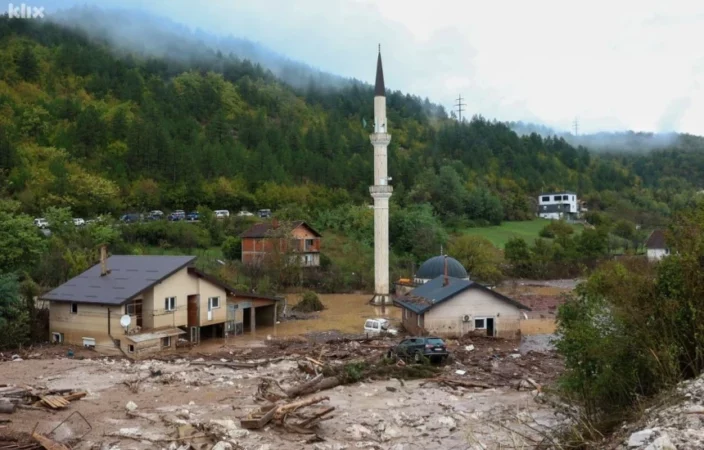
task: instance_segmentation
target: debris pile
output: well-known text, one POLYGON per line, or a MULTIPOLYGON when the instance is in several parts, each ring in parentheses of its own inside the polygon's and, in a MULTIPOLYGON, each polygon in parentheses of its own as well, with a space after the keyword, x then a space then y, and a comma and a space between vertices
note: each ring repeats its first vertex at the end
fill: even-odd
POLYGON ((5 385, 0 385, 0 413, 9 414, 14 413, 16 409, 35 409, 43 407, 53 409, 63 409, 69 406, 72 401, 78 400, 86 396, 87 392, 83 391, 77 392, 71 389, 49 390, 42 390, 27 386, 5 385))
POLYGON ((654 407, 645 411, 645 419, 638 428, 632 429, 619 448, 637 450, 669 450, 691 448, 704 448, 704 374, 695 379, 684 382, 677 387, 675 395, 669 397, 673 400, 668 406, 654 407))

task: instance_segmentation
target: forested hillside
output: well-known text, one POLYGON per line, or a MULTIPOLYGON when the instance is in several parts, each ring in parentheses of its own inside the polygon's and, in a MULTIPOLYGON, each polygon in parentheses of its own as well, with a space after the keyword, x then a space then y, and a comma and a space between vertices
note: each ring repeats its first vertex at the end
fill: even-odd
MULTIPOLYGON (((54 24, 0 18, 0 174, 6 194, 19 200, 27 213, 38 214, 49 206, 70 206, 76 214, 84 215, 131 210, 207 207, 234 209, 263 207, 280 208, 293 204, 300 208, 317 211, 349 203, 369 203, 368 187, 372 173, 372 148, 369 142, 373 107, 372 87, 356 81, 338 89, 313 85, 298 89, 282 82, 258 65, 215 51, 202 51, 188 61, 156 58, 143 54, 116 53, 108 44, 54 24)), ((591 155, 584 146, 575 148, 559 137, 545 138, 535 134, 520 137, 506 124, 477 117, 462 125, 447 117, 441 108, 417 97, 389 90, 387 100, 392 139, 389 151, 389 170, 395 186, 394 202, 401 206, 428 202, 447 224, 491 223, 533 217, 533 197, 542 190, 573 189, 597 208, 606 209, 640 222, 656 222, 687 203, 704 177, 703 152, 677 149, 648 155, 609 157, 591 155)), ((370 74, 374 69, 374 60, 369 60, 370 74)))

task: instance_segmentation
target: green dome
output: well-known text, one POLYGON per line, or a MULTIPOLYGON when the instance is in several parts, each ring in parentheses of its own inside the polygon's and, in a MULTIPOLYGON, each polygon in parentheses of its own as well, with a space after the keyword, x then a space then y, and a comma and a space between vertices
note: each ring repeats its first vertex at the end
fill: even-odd
POLYGON ((469 277, 467 272, 460 262, 451 257, 440 256, 436 256, 429 259, 422 264, 416 273, 415 278, 420 279, 432 279, 444 275, 445 257, 447 260, 447 275, 451 277, 462 279, 468 279, 469 277))

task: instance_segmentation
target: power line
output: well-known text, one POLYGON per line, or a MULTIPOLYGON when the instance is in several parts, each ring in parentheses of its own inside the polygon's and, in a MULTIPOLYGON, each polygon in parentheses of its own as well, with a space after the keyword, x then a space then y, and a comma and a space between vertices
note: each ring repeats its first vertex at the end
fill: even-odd
POLYGON ((573 122, 573 128, 575 137, 576 136, 578 136, 579 132, 579 123, 578 118, 575 118, 573 122))
POLYGON ((462 107, 467 105, 463 103, 462 102, 462 98, 460 93, 458 100, 457 98, 457 102, 459 102, 454 106, 458 108, 458 111, 459 121, 462 122, 462 111, 463 111, 462 107))

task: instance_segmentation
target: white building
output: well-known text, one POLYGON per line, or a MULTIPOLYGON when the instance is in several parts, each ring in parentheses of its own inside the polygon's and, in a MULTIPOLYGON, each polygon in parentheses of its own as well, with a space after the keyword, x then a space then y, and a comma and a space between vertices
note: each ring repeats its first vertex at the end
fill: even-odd
POLYGON ((666 244, 664 232, 656 229, 651 233, 646 242, 647 253, 647 257, 649 261, 658 261, 670 254, 670 250, 666 244))
POLYGON ((564 192, 542 193, 538 198, 538 213, 539 217, 552 220, 569 219, 574 219, 580 216, 580 205, 576 193, 569 191, 562 191, 564 192))

